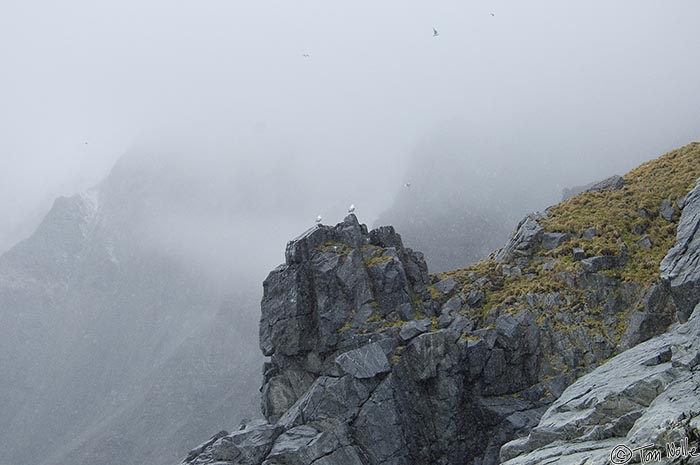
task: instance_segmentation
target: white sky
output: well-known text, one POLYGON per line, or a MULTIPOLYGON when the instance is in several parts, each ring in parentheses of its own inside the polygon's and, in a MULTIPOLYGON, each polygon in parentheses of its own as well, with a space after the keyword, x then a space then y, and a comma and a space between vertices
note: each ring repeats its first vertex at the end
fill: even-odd
MULTIPOLYGON (((194 140, 230 131, 290 142, 316 160, 367 166, 367 171, 401 172, 402 163, 421 139, 447 122, 521 143, 533 163, 556 164, 563 182, 584 182, 601 173, 621 172, 639 162, 700 137, 700 27, 700 3, 692 0, 668 2, 631 0, 571 2, 533 0, 333 2, 325 1, 150 0, 92 1, 3 0, 0 9, 0 251, 28 233, 55 196, 79 192, 100 180, 123 152, 143 137, 187 136, 194 140), (432 26, 441 32, 433 39, 432 26)), ((523 155, 504 152, 504 160, 523 155)))

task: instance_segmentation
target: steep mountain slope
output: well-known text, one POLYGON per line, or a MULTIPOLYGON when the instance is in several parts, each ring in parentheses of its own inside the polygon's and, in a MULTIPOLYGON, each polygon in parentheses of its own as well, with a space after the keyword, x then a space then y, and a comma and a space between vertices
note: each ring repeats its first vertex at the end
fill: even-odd
MULTIPOLYGON (((588 464, 625 463, 642 460, 665 463, 699 463, 698 442, 700 438, 700 332, 700 304, 697 304, 687 322, 678 325, 668 332, 635 347, 614 358, 570 386, 545 414, 529 435, 506 444, 501 450, 501 459, 510 465, 547 463, 572 464, 585 460, 588 464)), ((683 207, 676 244, 661 264, 661 276, 685 315, 686 309, 700 302, 700 280, 698 264, 700 257, 700 180, 691 193, 680 202, 683 207)))
MULTIPOLYGON (((255 308, 259 297, 253 280, 231 270, 228 277, 217 280, 211 276, 222 270, 188 261, 170 238, 189 226, 182 222, 168 234, 173 219, 204 210, 192 184, 160 159, 134 154, 124 157, 101 184, 86 194, 58 199, 35 233, 0 257, 0 412, 0 463, 10 465, 21 463, 83 463, 120 464, 132 459, 157 464, 176 459, 183 435, 194 438, 248 414, 258 403, 255 389, 260 357, 246 349, 253 342, 247 309, 255 308), (224 300, 227 293, 237 292, 232 282, 239 282, 242 290, 234 302, 224 300), (215 382, 201 386, 198 378, 209 378, 215 382)), ((201 238, 189 233, 193 246, 201 238)))
MULTIPOLYGON (((545 212, 525 218, 507 244, 489 259, 464 269, 429 276, 422 255, 404 247, 400 236, 389 226, 369 231, 352 214, 335 227, 317 226, 288 244, 284 262, 265 280, 260 331, 260 348, 270 359, 264 368, 262 421, 250 423, 236 433, 221 432, 191 452, 184 463, 196 465, 209 464, 490 464, 499 463, 502 444, 531 432, 546 410, 574 381, 625 350, 665 332, 674 322, 685 321, 697 302, 697 205, 693 194, 686 196, 700 176, 700 144, 693 143, 637 168, 622 178, 616 176, 545 212), (662 276, 659 272, 663 256, 668 254, 662 276)), ((626 416, 615 433, 635 419, 626 416)))

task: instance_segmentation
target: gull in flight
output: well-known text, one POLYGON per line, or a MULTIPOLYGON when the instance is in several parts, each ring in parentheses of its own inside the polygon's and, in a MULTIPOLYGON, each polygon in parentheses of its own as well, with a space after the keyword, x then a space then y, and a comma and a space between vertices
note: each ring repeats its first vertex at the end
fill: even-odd
POLYGON ((355 209, 355 205, 353 204, 351 204, 348 209, 349 214, 350 213, 354 213, 355 209))
POLYGON ((493 17, 496 15, 493 13, 491 13, 491 16, 493 17))
POLYGON ((411 185, 411 184, 412 183, 408 182, 404 184, 405 187, 410 189, 411 185))
POLYGON ((322 216, 320 215, 318 215, 315 220, 316 223, 321 223, 322 219, 322 216))
POLYGON ((311 56, 307 53, 303 53, 303 57, 308 58, 311 56))
POLYGON ((435 37, 439 36, 439 34, 437 30, 433 27, 433 37, 435 37))

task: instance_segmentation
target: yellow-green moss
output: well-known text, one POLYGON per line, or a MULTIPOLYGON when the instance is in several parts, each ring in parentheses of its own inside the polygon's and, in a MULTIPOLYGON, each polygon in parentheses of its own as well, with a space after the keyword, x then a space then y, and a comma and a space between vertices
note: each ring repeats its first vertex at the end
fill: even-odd
POLYGON ((433 331, 437 331, 438 329, 438 318, 436 317, 431 317, 431 323, 430 330, 433 331))
POLYGON ((432 299, 437 300, 438 300, 445 296, 431 284, 428 288, 429 291, 432 299))
MULTIPOLYGON (((489 282, 480 288, 485 294, 484 307, 465 312, 485 319, 494 308, 506 306, 504 311, 516 312, 520 309, 515 305, 524 295, 563 292, 575 298, 581 307, 570 304, 567 308, 580 308, 589 315, 580 326, 618 341, 624 331, 624 316, 620 316, 618 328, 605 328, 599 323, 600 307, 589 308, 582 291, 571 288, 561 273, 580 271, 580 263, 573 260, 573 247, 582 247, 589 256, 620 253, 620 245, 625 244, 628 250, 628 259, 624 268, 602 271, 606 275, 646 287, 658 280, 660 262, 674 243, 679 212, 675 205, 676 200, 685 196, 700 177, 700 143, 693 143, 639 166, 624 176, 626 186, 621 190, 583 193, 551 208, 547 218, 538 220, 547 232, 568 232, 572 238, 553 250, 542 253, 544 260, 530 265, 518 275, 505 276, 502 272, 502 264, 490 259, 483 260, 466 268, 438 274, 438 280, 453 276, 465 293, 474 288, 470 276, 486 277, 489 282), (676 209, 675 222, 670 222, 662 218, 659 213, 661 202, 669 198, 676 209), (580 233, 594 225, 597 235, 592 239, 577 238, 580 233), (649 249, 640 248, 637 243, 645 233, 654 245, 649 249), (542 265, 552 259, 557 259, 552 270, 543 270, 542 265), (642 234, 636 234, 633 226, 642 224, 647 228, 642 234), (649 218, 642 218, 638 211, 643 208, 650 213, 649 218)), ((541 325, 553 315, 538 314, 536 321, 541 325)), ((429 289, 434 300, 442 296, 433 289, 429 289)))
POLYGON ((368 257, 364 258, 364 262, 367 267, 369 268, 373 267, 382 263, 385 263, 393 260, 394 259, 390 256, 375 256, 371 257, 368 257))
POLYGON ((398 321, 388 321, 386 322, 381 326, 376 329, 376 331, 383 331, 387 329, 398 327, 400 327, 406 324, 406 321, 400 320, 396 320, 398 321))
POLYGON ((338 333, 342 333, 350 329, 352 320, 353 320, 356 314, 356 312, 353 308, 350 313, 348 318, 344 325, 340 328, 338 329, 338 333))
POLYGON ((675 242, 676 228, 679 212, 675 203, 690 191, 700 176, 700 143, 693 143, 639 166, 624 176, 625 186, 622 190, 597 192, 586 192, 550 208, 548 218, 539 221, 546 230, 569 233, 574 236, 590 227, 596 227, 597 236, 592 239, 572 239, 548 255, 555 256, 569 253, 573 246, 582 247, 590 256, 619 253, 621 243, 628 247, 628 258, 626 266, 619 270, 608 270, 605 274, 626 281, 647 285, 658 279, 660 262, 675 242), (660 216, 660 204, 665 199, 670 199, 676 211, 675 222, 669 222, 660 216), (654 245, 649 249, 640 248, 637 243, 643 235, 648 235, 654 245), (640 234, 635 233, 635 226, 643 226, 645 230, 640 234), (638 212, 643 208, 649 215, 645 219, 638 212))
POLYGON ((326 241, 321 245, 316 248, 316 250, 321 252, 328 253, 333 253, 337 254, 346 255, 350 253, 353 249, 348 245, 340 242, 334 241, 326 241))

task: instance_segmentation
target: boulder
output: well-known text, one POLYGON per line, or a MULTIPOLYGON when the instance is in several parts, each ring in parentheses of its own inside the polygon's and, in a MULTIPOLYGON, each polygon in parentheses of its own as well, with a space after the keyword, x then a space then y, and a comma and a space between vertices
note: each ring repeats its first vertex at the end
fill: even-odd
POLYGON ((388 372, 390 369, 390 364, 384 352, 378 343, 372 343, 344 353, 340 355, 336 358, 336 362, 345 373, 360 379, 371 378, 379 374, 388 372))
POLYGON ((570 237, 567 233, 553 232, 546 232, 542 234, 542 241, 541 239, 542 248, 546 250, 550 250, 554 249, 558 247, 568 240, 570 237))
POLYGON ((581 237, 585 239, 592 239, 597 236, 597 231, 595 226, 593 226, 586 229, 581 233, 581 237))
POLYGON ((443 294, 450 294, 455 288, 457 284, 454 278, 449 277, 442 280, 436 283, 433 287, 438 291, 443 294))
POLYGON ((505 262, 531 257, 539 247, 541 243, 544 230, 538 222, 540 216, 536 214, 531 214, 521 221, 513 235, 505 247, 496 252, 494 255, 495 260, 505 262))
POLYGON ((670 222, 674 221, 676 213, 672 203, 669 199, 665 199, 661 201, 660 209, 660 213, 661 217, 670 222))
POLYGON ((407 341, 417 336, 426 332, 430 329, 432 322, 430 319, 422 319, 408 322, 401 329, 399 335, 402 341, 407 341))
POLYGON ((581 260, 581 265, 584 271, 591 273, 623 267, 625 263, 624 257, 618 256, 602 255, 604 256, 598 256, 587 258, 581 260))
POLYGON ((648 235, 644 235, 637 243, 637 245, 641 248, 645 249, 649 249, 653 247, 653 243, 648 235))
POLYGON ((625 185, 624 180, 620 175, 614 175, 604 180, 594 184, 585 191, 588 192, 592 192, 611 191, 623 189, 625 185))

